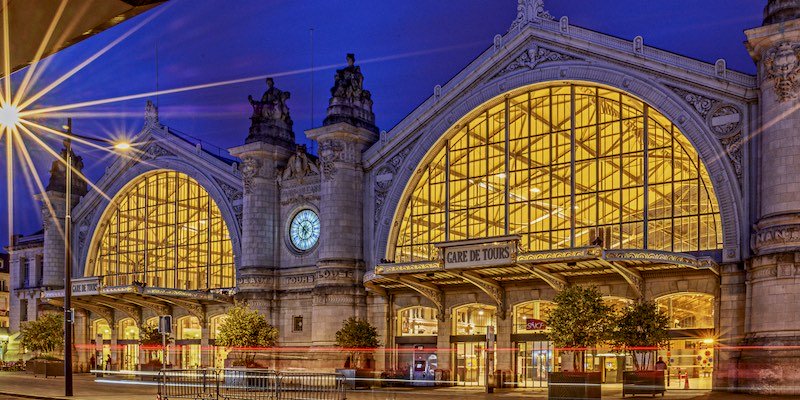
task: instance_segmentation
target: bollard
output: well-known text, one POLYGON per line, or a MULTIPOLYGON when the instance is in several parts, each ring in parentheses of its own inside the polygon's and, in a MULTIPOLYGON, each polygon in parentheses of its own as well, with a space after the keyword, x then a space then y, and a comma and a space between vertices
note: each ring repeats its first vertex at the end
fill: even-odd
POLYGON ((690 389, 689 388, 689 383, 688 374, 689 373, 685 374, 684 390, 690 389))

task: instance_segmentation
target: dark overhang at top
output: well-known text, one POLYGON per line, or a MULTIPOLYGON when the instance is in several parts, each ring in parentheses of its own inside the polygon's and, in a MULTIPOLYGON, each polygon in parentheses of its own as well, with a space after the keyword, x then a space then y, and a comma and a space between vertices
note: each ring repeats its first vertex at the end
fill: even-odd
MULTIPOLYGON (((167 0, 92 0, 70 1, 64 0, 64 8, 44 49, 41 58, 47 57, 161 4, 167 0)), ((6 8, 1 13, 6 13, 1 21, 8 20, 10 43, 9 47, 11 72, 24 68, 33 62, 41 44, 47 36, 48 31, 55 20, 63 1, 54 0, 9 0, 6 8)), ((2 40, 0 46, 5 51, 2 40)))

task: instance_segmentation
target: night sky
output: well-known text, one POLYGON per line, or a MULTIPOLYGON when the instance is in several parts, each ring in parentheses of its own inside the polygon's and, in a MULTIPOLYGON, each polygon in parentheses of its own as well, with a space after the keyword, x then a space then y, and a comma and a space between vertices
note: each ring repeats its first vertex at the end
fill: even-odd
MULTIPOLYGON (((365 76, 365 88, 372 92, 378 128, 388 131, 432 93, 435 84, 443 84, 492 44, 493 35, 505 33, 516 15, 516 0, 254 0, 246 1, 174 0, 54 55, 36 87, 42 88, 153 14, 160 13, 141 28, 36 103, 40 107, 156 91, 156 69, 160 90, 245 78, 254 78, 241 83, 158 96, 160 120, 170 127, 225 149, 244 143, 252 111, 246 96, 260 97, 266 86, 261 76, 274 75, 277 88, 292 92, 288 103, 299 143, 307 142, 303 132, 312 126, 312 87, 310 27, 314 29, 313 124, 319 127, 324 115, 335 68, 345 65, 345 53, 354 52, 365 76)), ((729 68, 755 75, 755 68, 743 45, 745 29, 760 26, 765 0, 548 0, 545 6, 555 18, 568 15, 572 24, 627 39, 642 35, 646 44, 712 63, 719 58, 726 58, 729 68)), ((143 124, 145 98, 72 110, 75 133, 107 137, 136 134, 143 124)), ((29 235, 41 228, 40 210, 20 173, 15 173, 15 232, 29 235)), ((76 152, 84 157, 87 175, 96 182, 110 159, 104 152, 78 147, 76 152)), ((0 164, 0 245, 8 244, 5 161, 0 164)), ((28 142, 45 185, 52 157, 28 142)), ((64 118, 39 121, 55 128, 64 124, 64 118)), ((12 80, 17 84, 25 70, 15 73, 12 80)), ((61 150, 58 141, 51 141, 52 147, 61 150)), ((6 157, 1 143, 0 158, 6 157)))

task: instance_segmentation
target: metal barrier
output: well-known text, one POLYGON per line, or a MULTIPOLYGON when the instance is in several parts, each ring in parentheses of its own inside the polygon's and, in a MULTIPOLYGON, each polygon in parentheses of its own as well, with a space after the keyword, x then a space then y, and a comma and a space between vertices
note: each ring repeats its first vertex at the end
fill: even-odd
POLYGON ((304 400, 308 399, 329 400, 345 400, 345 378, 342 374, 294 372, 279 372, 271 370, 255 369, 191 369, 187 370, 162 370, 159 374, 159 383, 158 398, 162 400, 177 399, 216 400, 304 400))

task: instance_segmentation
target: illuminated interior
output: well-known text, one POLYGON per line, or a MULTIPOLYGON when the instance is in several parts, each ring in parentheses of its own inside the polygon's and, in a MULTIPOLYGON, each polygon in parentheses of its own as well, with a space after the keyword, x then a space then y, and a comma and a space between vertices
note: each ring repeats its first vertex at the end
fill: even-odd
POLYGON ((173 171, 160 171, 141 176, 115 197, 98 228, 100 233, 95 254, 94 275, 102 277, 104 286, 130 285, 139 282, 151 287, 162 287, 189 290, 197 290, 234 287, 234 267, 233 252, 228 229, 218 207, 205 190, 193 179, 187 175, 173 171))
POLYGON ((710 329, 714 329, 714 296, 700 293, 681 293, 660 298, 656 300, 659 310, 667 314, 670 322, 670 329, 700 329, 705 328, 710 329))
POLYGON ((429 307, 415 306, 400 310, 398 313, 397 336, 425 336, 438 334, 438 321, 437 319, 438 313, 436 309, 429 307))
POLYGON ((102 336, 102 340, 110 340, 112 335, 111 336, 111 331, 110 327, 108 323, 105 319, 98 319, 92 322, 92 339, 96 339, 100 336, 102 336))
POLYGON ((496 312, 496 307, 482 304, 475 303, 461 306, 457 308, 453 311, 453 330, 455 335, 486 335, 488 326, 493 326, 496 332, 497 325, 496 312))
POLYGON ((186 316, 178 319, 177 326, 177 338, 182 340, 186 340, 201 339, 201 327, 200 322, 198 318, 193 316, 186 316))
POLYGON ((139 340, 139 328, 135 322, 132 318, 125 318, 117 323, 118 327, 117 339, 126 340, 139 340))
POLYGON ((396 214, 400 221, 392 257, 397 263, 436 259, 434 243, 520 234, 522 250, 537 251, 601 244, 607 248, 636 248, 682 252, 721 249, 722 243, 718 205, 707 171, 690 142, 666 117, 640 100, 617 90, 591 85, 560 83, 535 88, 506 99, 498 99, 475 111, 463 122, 453 127, 434 147, 415 175, 420 179, 409 186, 396 214))
POLYGON ((548 331, 550 329, 538 330, 529 330, 527 324, 527 320, 532 319, 536 319, 542 321, 546 321, 551 311, 555 306, 553 302, 536 300, 518 304, 514 306, 514 333, 532 333, 548 331))

